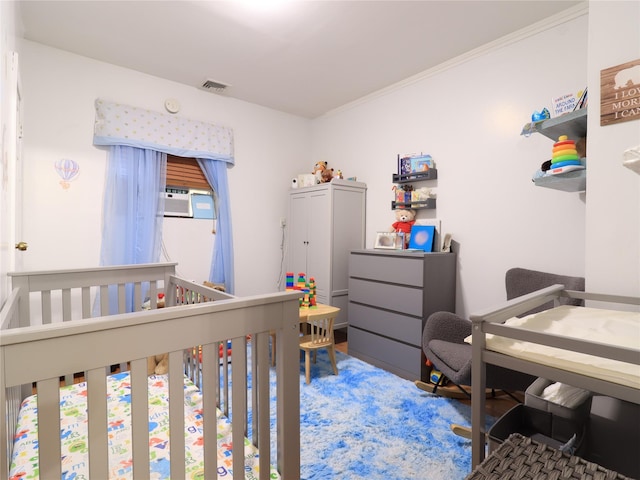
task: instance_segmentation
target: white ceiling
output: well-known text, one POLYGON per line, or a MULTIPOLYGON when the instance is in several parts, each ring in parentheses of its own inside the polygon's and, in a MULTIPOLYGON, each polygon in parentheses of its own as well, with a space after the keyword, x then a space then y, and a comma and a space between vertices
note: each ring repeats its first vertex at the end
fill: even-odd
MULTIPOLYGON (((304 117, 313 118, 426 70, 473 49, 574 6, 580 1, 515 0, 509 1, 460 0, 316 1, 280 1, 271 9, 250 7, 247 2, 174 0, 158 1, 25 1, 18 2, 18 13, 24 23, 17 26, 24 38, 88 57, 195 87, 210 79, 230 85, 222 95, 232 97, 304 117)), ((263 8, 267 0, 253 0, 263 8)))

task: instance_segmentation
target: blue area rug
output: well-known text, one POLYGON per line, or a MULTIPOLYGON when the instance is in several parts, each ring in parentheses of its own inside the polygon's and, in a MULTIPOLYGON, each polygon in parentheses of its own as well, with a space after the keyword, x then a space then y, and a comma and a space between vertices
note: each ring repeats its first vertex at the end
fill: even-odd
MULTIPOLYGON (((413 383, 350 356, 337 352, 338 376, 333 375, 327 353, 323 350, 318 352, 316 365, 312 364, 311 383, 306 385, 304 375, 304 362, 301 360, 300 381, 301 428, 301 480, 356 480, 463 479, 471 470, 471 442, 452 433, 450 423, 471 425, 471 408, 457 401, 438 397, 419 390, 413 383)), ((275 393, 272 389, 272 401, 275 402, 275 393)), ((489 424, 496 420, 488 417, 489 424)))

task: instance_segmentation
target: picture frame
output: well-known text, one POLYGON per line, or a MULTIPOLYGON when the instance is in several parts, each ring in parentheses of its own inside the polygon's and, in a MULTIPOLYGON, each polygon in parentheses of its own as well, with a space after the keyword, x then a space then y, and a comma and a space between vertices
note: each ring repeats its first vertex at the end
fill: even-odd
POLYGON ((432 252, 434 243, 435 230, 435 226, 431 225, 412 225, 409 247, 411 249, 422 250, 426 252, 432 252))
POLYGON ((396 250, 404 248, 404 233, 390 232, 377 232, 374 247, 376 249, 385 249, 396 250))

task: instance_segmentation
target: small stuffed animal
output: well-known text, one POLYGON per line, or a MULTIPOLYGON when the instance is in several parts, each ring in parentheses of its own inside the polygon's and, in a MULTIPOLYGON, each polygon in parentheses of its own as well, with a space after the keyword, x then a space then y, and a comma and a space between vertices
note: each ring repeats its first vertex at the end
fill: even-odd
POLYGON ((316 183, 326 183, 330 182, 333 176, 333 169, 329 169, 326 161, 318 161, 315 165, 312 173, 316 176, 316 183))
POLYGON ((404 233, 404 248, 408 247, 410 239, 410 234, 412 227, 415 223, 415 216, 416 212, 411 209, 397 209, 393 212, 395 213, 396 221, 392 225, 392 232, 400 233, 404 233))
POLYGON ((154 375, 152 374, 160 375, 168 373, 169 367, 169 353, 164 353, 166 354, 162 354, 148 357, 148 375, 154 375))
POLYGON ((211 282, 207 281, 203 281, 203 285, 207 287, 212 288, 214 289, 222 292, 226 292, 226 289, 224 285, 222 284, 215 284, 211 282))
POLYGON ((396 221, 392 225, 392 232, 399 232, 409 234, 413 225, 415 224, 415 218, 416 212, 411 209, 397 209, 393 212, 395 213, 396 221))

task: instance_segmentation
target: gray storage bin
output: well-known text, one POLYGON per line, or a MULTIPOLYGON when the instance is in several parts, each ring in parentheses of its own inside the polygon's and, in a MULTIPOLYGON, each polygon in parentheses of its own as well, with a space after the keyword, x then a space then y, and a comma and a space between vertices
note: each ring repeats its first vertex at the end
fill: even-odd
POLYGON ((577 438, 575 445, 575 455, 581 455, 585 453, 587 441, 586 440, 592 400, 592 392, 578 389, 578 393, 572 396, 571 400, 562 405, 549 400, 542 397, 544 390, 554 382, 539 377, 525 390, 525 405, 551 414, 551 426, 550 437, 563 443, 567 441, 575 434, 577 438))
POLYGON ((529 386, 525 392, 525 405, 541 410, 549 412, 553 415, 572 421, 582 423, 585 419, 589 417, 592 399, 592 392, 584 391, 575 397, 571 403, 566 405, 561 405, 542 398, 543 391, 554 382, 542 378, 538 378, 529 386))
POLYGON ((585 441, 590 413, 592 396, 591 392, 586 391, 574 396, 569 404, 561 405, 542 398, 543 391, 554 382, 539 378, 526 389, 524 405, 517 405, 499 419, 489 431, 489 452, 494 451, 511 433, 518 433, 548 445, 554 448, 558 448, 576 435, 576 441, 574 445, 576 456, 584 453, 587 442, 585 441))
POLYGON ((512 408, 496 421, 496 423, 489 429, 488 434, 489 454, 493 453, 511 434, 516 433, 529 437, 554 448, 558 448, 564 443, 554 439, 551 437, 552 425, 552 415, 548 412, 530 407, 522 404, 518 404, 512 408))

